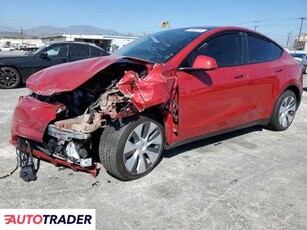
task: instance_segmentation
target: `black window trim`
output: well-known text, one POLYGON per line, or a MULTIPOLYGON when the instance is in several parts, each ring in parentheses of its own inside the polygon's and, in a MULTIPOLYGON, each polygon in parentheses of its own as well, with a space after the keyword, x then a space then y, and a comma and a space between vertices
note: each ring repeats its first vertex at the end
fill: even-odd
POLYGON ((75 58, 77 57, 72 57, 71 55, 72 51, 74 48, 75 47, 78 45, 80 45, 85 47, 88 49, 88 53, 87 56, 83 56, 87 59, 88 58, 90 58, 90 50, 89 45, 80 43, 70 43, 71 48, 69 53, 69 57, 71 58, 75 58))
POLYGON ((263 63, 275 61, 279 59, 283 54, 285 50, 278 44, 276 42, 269 38, 255 33, 249 32, 245 32, 245 36, 246 46, 246 64, 249 65, 263 63), (276 58, 271 60, 263 61, 253 62, 249 62, 248 44, 248 40, 247 35, 255 37, 264 41, 272 43, 274 45, 275 45, 281 49, 281 51, 280 55, 276 58))
POLYGON ((224 31, 218 32, 212 35, 211 35, 202 41, 191 51, 185 56, 180 64, 177 69, 180 70, 180 68, 184 67, 182 65, 191 53, 194 52, 204 44, 212 40, 217 37, 224 35, 231 34, 241 34, 242 40, 242 45, 243 59, 243 63, 238 65, 224 66, 220 67, 219 65, 218 68, 226 68, 238 66, 242 66, 247 64, 247 57, 248 59, 247 52, 247 42, 245 34, 245 31, 239 30, 226 30, 224 31))
MULTIPOLYGON (((56 43, 52 44, 46 47, 39 53, 37 54, 38 58, 40 54, 43 53, 47 53, 47 51, 51 50, 49 49, 54 49, 54 47, 61 46, 67 46, 68 50, 68 55, 67 53, 66 59, 68 59, 70 54, 70 45, 65 43, 56 43)), ((51 60, 52 58, 52 60, 63 59, 63 57, 49 56, 47 57, 51 60)))

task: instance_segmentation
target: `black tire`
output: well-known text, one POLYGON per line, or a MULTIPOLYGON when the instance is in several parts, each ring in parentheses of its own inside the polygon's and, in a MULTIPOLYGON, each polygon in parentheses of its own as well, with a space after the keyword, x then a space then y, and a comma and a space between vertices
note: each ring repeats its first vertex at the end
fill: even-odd
POLYGON ((277 131, 282 131, 288 129, 294 119, 297 108, 297 98, 293 91, 287 90, 280 96, 275 105, 271 119, 270 123, 268 124, 268 128, 277 131))
POLYGON ((0 88, 5 89, 11 89, 15 88, 20 85, 21 81, 21 77, 19 73, 16 69, 9 67, 1 67, 0 70, 0 88))
POLYGON ((140 116, 136 116, 125 118, 112 122, 106 126, 100 138, 99 151, 99 156, 102 164, 109 174, 121 180, 125 181, 137 179, 146 175, 157 165, 160 159, 162 151, 163 151, 165 142, 165 134, 163 126, 153 118, 146 116, 138 115, 140 116), (139 147, 129 151, 124 152, 131 145, 139 147), (142 142, 138 137, 137 133, 141 129, 142 142), (153 143, 146 145, 153 140, 159 144, 161 139, 161 145, 153 143), (128 168, 132 164, 134 164, 130 171, 128 168), (143 167, 140 166, 144 166, 146 170, 142 172, 143 167), (143 140, 143 133, 146 136, 143 140), (148 130, 154 128, 152 132, 148 130), (130 164, 128 163, 135 161, 135 162, 130 164))

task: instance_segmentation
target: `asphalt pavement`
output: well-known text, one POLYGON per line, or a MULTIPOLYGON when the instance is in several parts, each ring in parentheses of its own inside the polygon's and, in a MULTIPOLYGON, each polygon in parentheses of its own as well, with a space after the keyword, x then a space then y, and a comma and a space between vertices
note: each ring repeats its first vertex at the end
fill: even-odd
MULTIPOLYGON (((122 182, 110 176, 102 168, 96 179, 87 173, 77 172, 45 162, 41 162, 37 181, 26 183, 19 178, 19 171, 5 179, 0 180, 0 208, 96 208, 97 229, 282 229, 307 229, 307 97, 307 75, 305 75, 305 87, 302 102, 292 126, 285 132, 274 132, 258 127, 254 127, 185 145, 165 152, 161 163, 148 175, 141 179, 129 182, 122 182)), ((11 117, 19 96, 28 93, 25 88, 10 90, 0 90, 0 177, 13 169, 16 163, 15 150, 9 143, 11 117)))

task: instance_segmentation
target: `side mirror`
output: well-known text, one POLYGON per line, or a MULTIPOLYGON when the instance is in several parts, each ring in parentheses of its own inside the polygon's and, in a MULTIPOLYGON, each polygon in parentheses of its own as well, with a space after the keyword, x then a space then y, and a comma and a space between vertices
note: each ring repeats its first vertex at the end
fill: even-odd
POLYGON ((48 57, 48 54, 45 52, 41 53, 39 55, 40 58, 45 59, 48 57))
POLYGON ((210 70, 219 68, 218 67, 218 65, 215 59, 211 57, 202 55, 200 55, 196 57, 192 66, 192 68, 197 69, 210 70))
POLYGON ((185 71, 189 71, 206 70, 210 70, 217 69, 218 67, 218 65, 215 59, 211 57, 202 55, 198 55, 195 59, 193 63, 192 67, 182 67, 178 70, 185 71))

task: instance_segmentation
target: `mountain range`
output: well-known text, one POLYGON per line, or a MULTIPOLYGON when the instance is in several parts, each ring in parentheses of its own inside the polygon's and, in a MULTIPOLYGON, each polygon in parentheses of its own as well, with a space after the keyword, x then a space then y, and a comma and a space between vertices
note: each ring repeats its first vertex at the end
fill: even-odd
MULTIPOLYGON (((80 34, 95 35, 99 34, 110 35, 120 35, 120 33, 116 31, 112 30, 104 29, 92 26, 86 25, 74 25, 66 27, 56 27, 47 25, 45 26, 39 26, 27 29, 22 29, 23 38, 24 37, 43 37, 53 35, 59 35, 64 33, 69 34, 80 34)), ((2 26, 0 24, 0 37, 21 37, 20 29, 12 28, 14 27, 2 26)))

